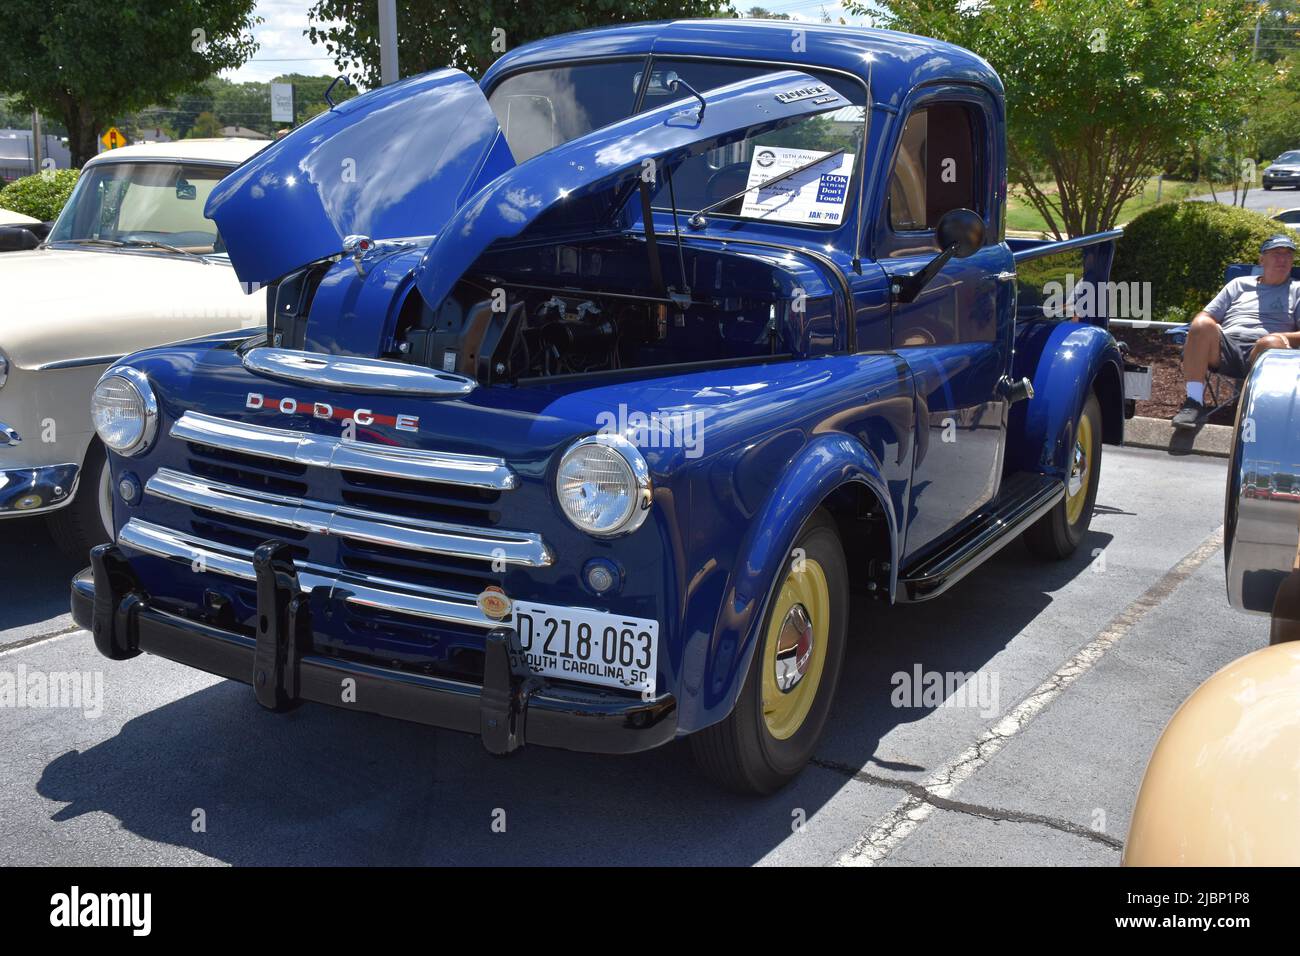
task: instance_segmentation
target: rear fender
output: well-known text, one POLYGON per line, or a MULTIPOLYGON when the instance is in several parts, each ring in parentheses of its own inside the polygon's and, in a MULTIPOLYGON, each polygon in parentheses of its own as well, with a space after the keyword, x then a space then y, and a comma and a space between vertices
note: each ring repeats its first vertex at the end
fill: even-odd
POLYGON ((1105 329, 1088 324, 1033 322, 1017 328, 1014 377, 1031 379, 1035 397, 1013 406, 1009 420, 1007 457, 1008 470, 1022 470, 1064 477, 1068 466, 1073 424, 1094 388, 1102 405, 1103 438, 1107 443, 1122 444, 1123 414, 1122 359, 1115 341, 1105 329))

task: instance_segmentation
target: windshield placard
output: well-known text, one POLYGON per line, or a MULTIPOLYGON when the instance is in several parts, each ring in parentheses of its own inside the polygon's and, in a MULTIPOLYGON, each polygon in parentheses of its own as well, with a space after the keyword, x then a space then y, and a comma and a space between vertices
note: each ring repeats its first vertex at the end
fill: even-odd
POLYGON ((781 174, 829 155, 826 151, 764 146, 756 149, 751 161, 746 187, 758 187, 746 193, 740 215, 764 220, 804 224, 835 225, 843 221, 855 155, 851 153, 841 153, 769 187, 759 185, 781 174))

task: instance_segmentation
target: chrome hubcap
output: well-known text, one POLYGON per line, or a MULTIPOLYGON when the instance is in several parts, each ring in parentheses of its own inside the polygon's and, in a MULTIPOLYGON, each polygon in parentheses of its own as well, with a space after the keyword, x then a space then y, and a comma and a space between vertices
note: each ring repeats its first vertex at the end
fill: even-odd
POLYGON ((784 693, 792 691, 805 675, 812 657, 813 639, 813 627, 807 612, 802 604, 795 604, 786 615, 777 642, 775 661, 775 680, 778 689, 784 693))
POLYGON ((1076 442, 1072 457, 1071 472, 1067 483, 1068 493, 1072 496, 1078 493, 1083 484, 1083 480, 1087 470, 1087 454, 1081 443, 1076 442))

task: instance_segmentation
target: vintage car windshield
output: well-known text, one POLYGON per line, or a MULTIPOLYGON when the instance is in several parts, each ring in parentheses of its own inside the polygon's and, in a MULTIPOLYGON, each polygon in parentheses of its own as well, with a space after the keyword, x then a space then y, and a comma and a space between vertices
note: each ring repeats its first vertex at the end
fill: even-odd
MULTIPOLYGON (((765 179, 839 149, 843 153, 792 178, 779 195, 762 195, 756 190, 715 210, 716 214, 810 225, 837 226, 851 203, 865 120, 866 89, 849 76, 809 71, 847 99, 850 106, 690 159, 675 172, 673 184, 678 211, 697 211, 733 195, 748 186, 752 177, 765 179), (807 203, 810 188, 823 201, 807 203)), ((489 99, 517 163, 631 114, 645 73, 645 59, 574 64, 525 72, 505 78, 494 88, 489 99)), ((655 59, 641 108, 648 110, 685 95, 670 89, 673 79, 680 79, 701 92, 782 69, 780 65, 683 59, 655 59)), ((656 208, 671 208, 666 180, 653 198, 656 208)))
POLYGON ((492 90, 489 100, 516 162, 521 163, 538 154, 630 115, 635 105, 635 78, 640 75, 644 60, 638 60, 578 64, 524 72, 507 77, 492 90))
POLYGON ((80 177, 73 195, 50 234, 49 243, 72 242, 135 245, 158 243, 191 253, 206 254, 220 251, 216 225, 202 214, 208 195, 228 170, 224 167, 196 164, 136 162, 106 162, 91 167, 80 177))

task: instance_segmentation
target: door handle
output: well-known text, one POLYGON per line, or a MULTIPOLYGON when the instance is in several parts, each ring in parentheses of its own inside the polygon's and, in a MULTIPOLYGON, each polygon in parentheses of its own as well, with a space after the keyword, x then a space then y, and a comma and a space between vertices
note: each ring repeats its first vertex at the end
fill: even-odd
POLYGON ((1004 271, 999 273, 995 277, 996 281, 1001 282, 1007 282, 1014 281, 1017 277, 1018 274, 1014 271, 1004 271))

